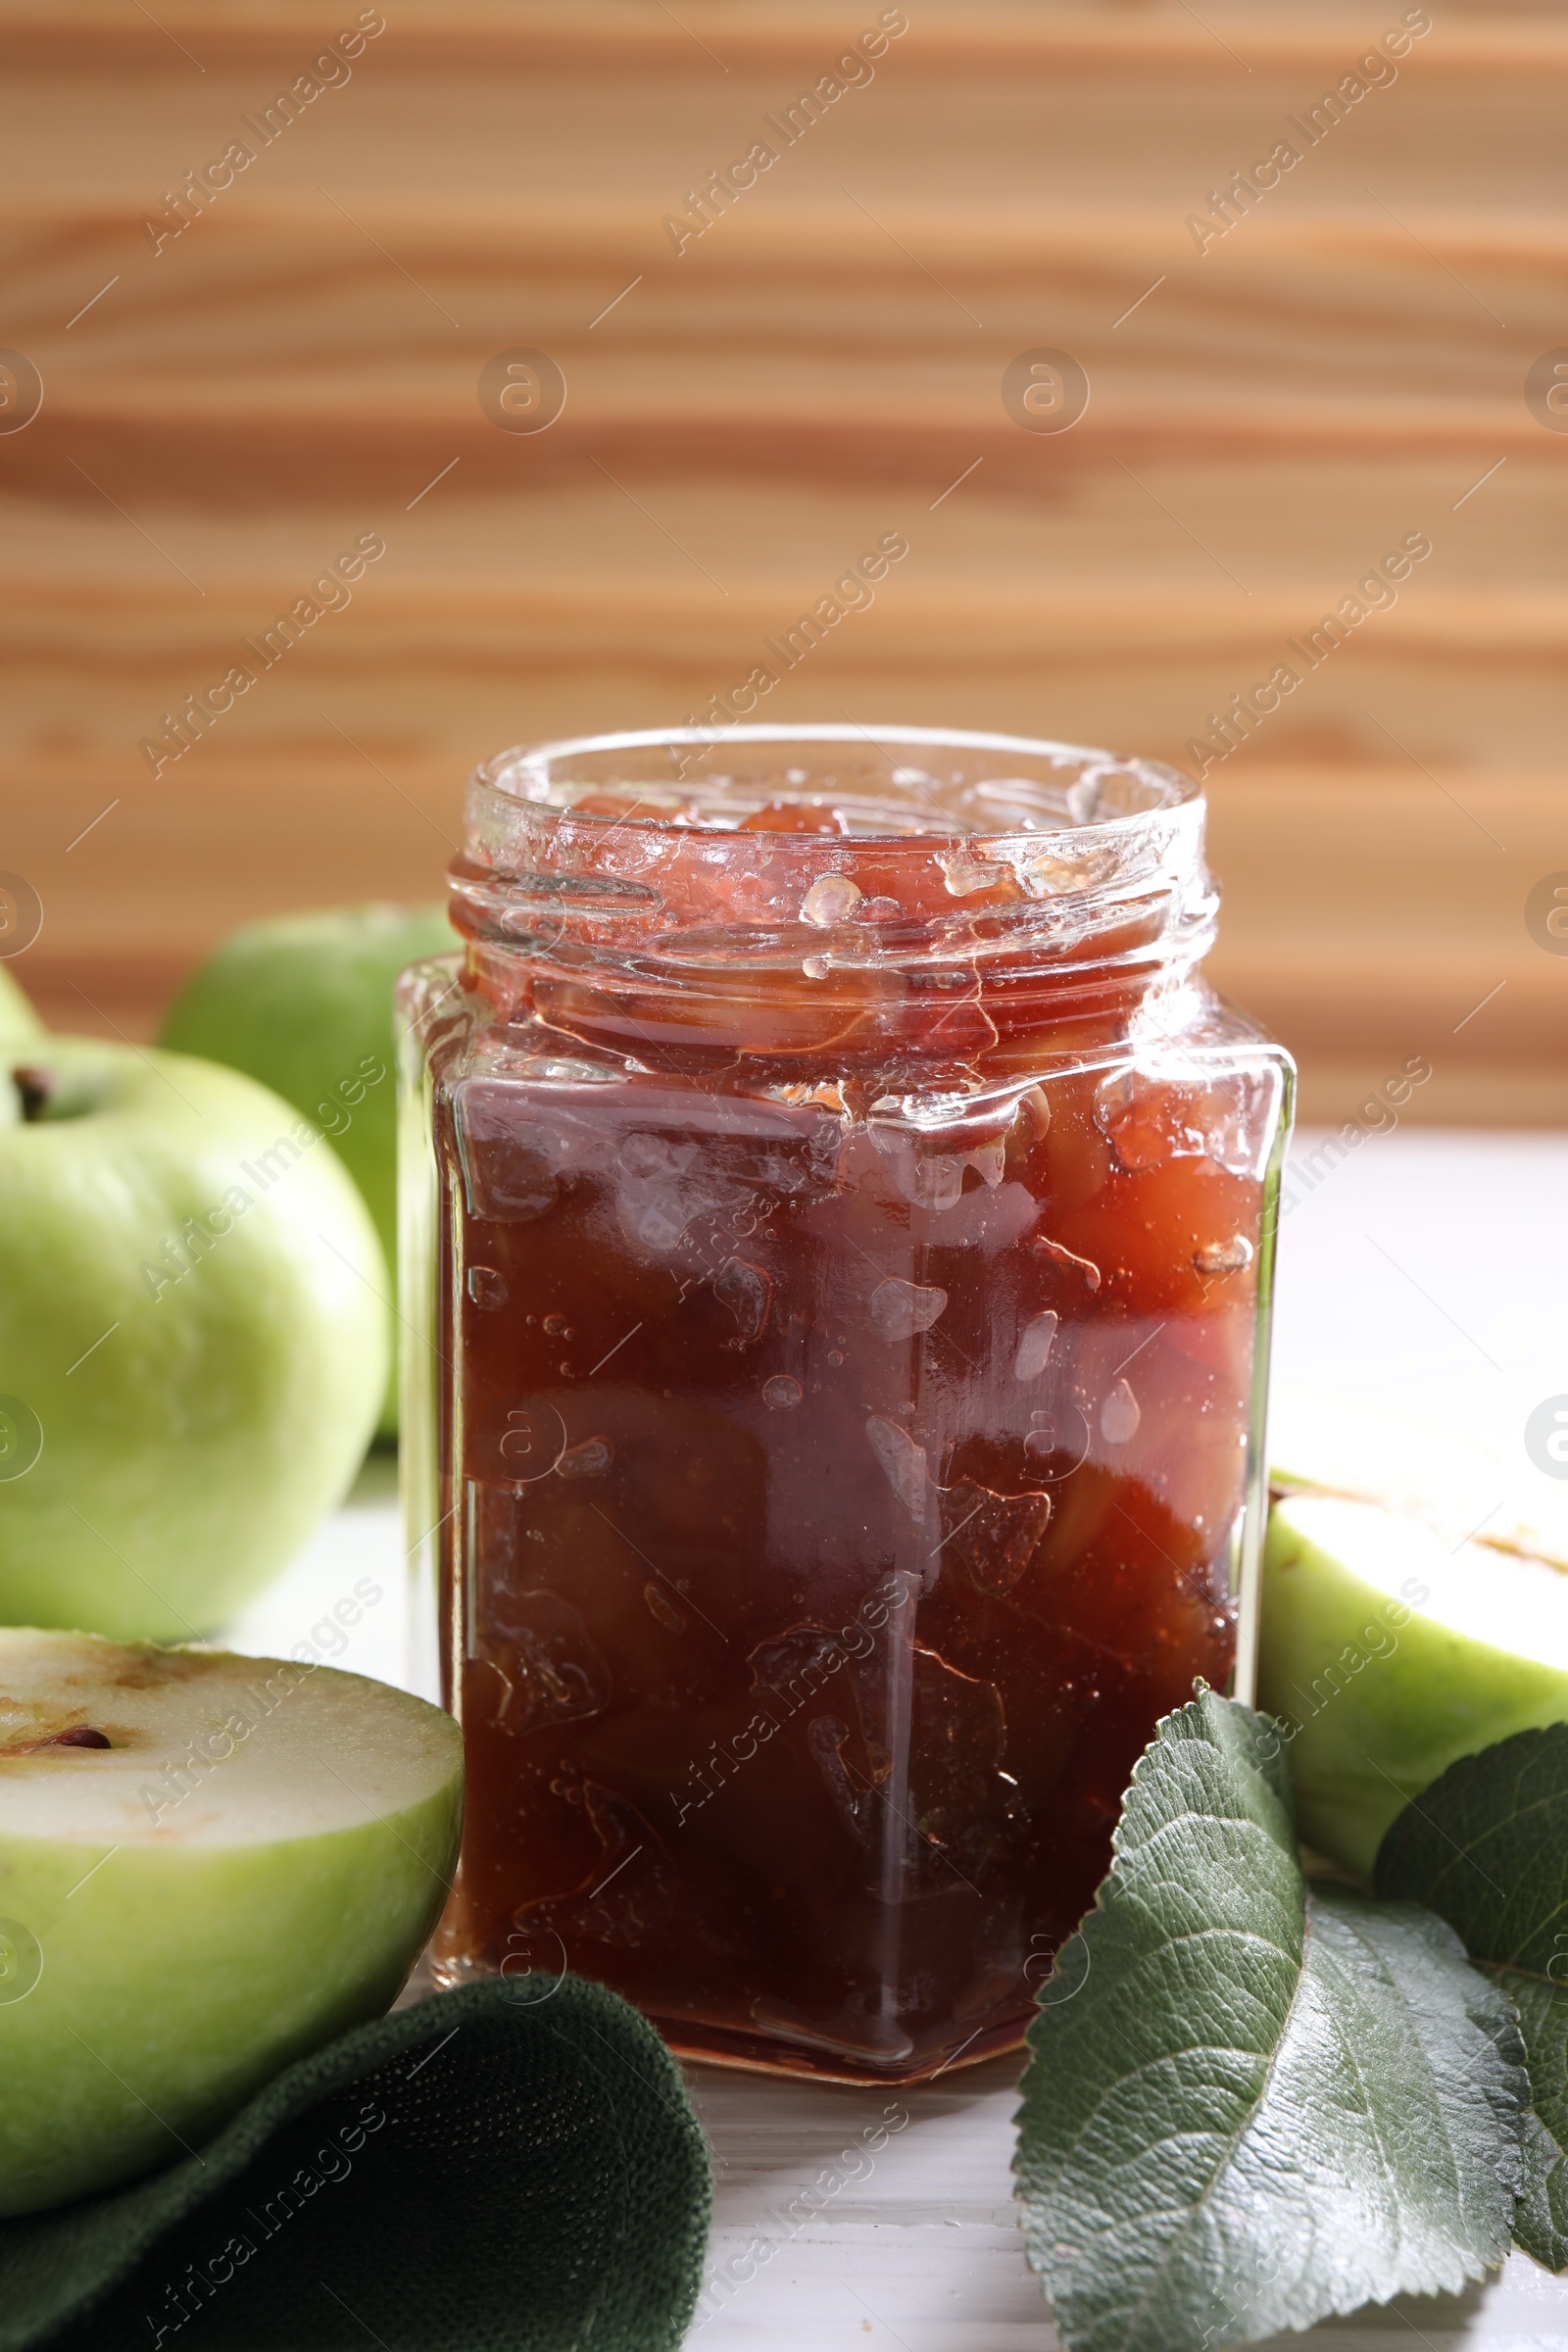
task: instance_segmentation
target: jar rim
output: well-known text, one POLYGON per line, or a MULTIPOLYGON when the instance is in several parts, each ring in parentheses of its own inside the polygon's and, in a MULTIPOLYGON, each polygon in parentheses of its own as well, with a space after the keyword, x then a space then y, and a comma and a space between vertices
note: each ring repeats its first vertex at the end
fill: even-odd
MULTIPOLYGON (((475 796, 494 793, 520 806, 571 816, 575 822, 651 834, 736 833, 745 816, 767 806, 784 780, 809 806, 844 803, 856 818, 847 829, 859 844, 963 840, 973 843, 1072 832, 1121 836, 1203 798, 1201 783, 1164 762, 1054 739, 946 727, 774 722, 765 724, 623 730, 514 745, 476 765, 469 783, 475 796), (889 788, 867 797, 862 776, 855 794, 835 793, 825 760, 763 781, 699 770, 714 753, 760 751, 796 744, 806 753, 836 745, 863 763, 867 749, 886 760, 889 788), (639 783, 638 793, 657 796, 647 809, 581 807, 582 796, 613 791, 616 766, 628 757, 653 753, 667 756, 672 773, 639 783), (890 756, 900 751, 950 753, 1035 768, 1035 774, 952 775, 945 781, 909 760, 896 765, 890 756), (881 810, 903 822, 868 822, 881 810)), ((772 834, 773 849, 821 853, 820 833, 772 834)))

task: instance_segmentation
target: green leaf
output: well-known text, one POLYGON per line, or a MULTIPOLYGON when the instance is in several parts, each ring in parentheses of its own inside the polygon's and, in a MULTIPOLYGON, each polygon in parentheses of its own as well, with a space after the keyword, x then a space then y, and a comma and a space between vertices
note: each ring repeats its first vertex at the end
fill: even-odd
POLYGON ((1455 2289, 1502 2259, 1508 2247, 1526 2088, 1510 2008, 1498 1990, 1467 1965, 1455 1935, 1431 1913, 1326 1887, 1308 1894, 1298 1867, 1281 1738, 1270 1720, 1208 1692, 1165 1720, 1137 1768, 1099 1898, 1045 1987, 1030 2030, 1017 2160, 1027 2249, 1070 2352, 1210 2352, 1401 2293, 1455 2289))
POLYGON ((1522 1733, 1453 1764, 1395 1820, 1384 1838, 1374 1869, 1377 1892, 1422 1901, 1455 1928, 1471 1956, 1512 1997, 1521 2023, 1533 2106, 1524 2134, 1524 2182, 1513 2234, 1523 2248, 1554 2273, 1568 2269, 1568 1724, 1522 1733))

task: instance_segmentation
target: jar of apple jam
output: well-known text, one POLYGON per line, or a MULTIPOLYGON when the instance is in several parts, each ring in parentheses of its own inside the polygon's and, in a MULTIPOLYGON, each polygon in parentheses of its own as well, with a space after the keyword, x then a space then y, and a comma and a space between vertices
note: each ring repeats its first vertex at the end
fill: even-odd
POLYGON ((1199 977, 1215 920, 1199 786, 1161 765, 1051 743, 920 729, 746 728, 598 738, 508 752, 477 770, 451 890, 465 956, 416 966, 402 984, 406 1312, 430 1345, 410 1345, 404 1412, 412 1533, 438 1605, 445 1696, 466 1730, 468 1791, 461 1871, 435 1948, 445 1982, 498 1970, 547 1988, 564 1966, 615 1986, 688 2055, 858 2082, 914 2080, 1019 2041, 1052 1956, 1094 1897, 1130 1770, 1162 1715, 1207 1685, 1250 1690, 1273 1201, 1292 1091, 1290 1059, 1199 977))

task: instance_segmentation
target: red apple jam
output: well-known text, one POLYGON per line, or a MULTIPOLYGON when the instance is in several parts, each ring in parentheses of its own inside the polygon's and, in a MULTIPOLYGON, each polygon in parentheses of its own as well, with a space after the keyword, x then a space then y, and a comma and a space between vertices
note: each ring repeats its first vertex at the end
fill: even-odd
POLYGON ((1213 923, 1197 787, 1168 769, 1007 738, 758 730, 618 739, 505 755, 476 776, 453 906, 468 950, 405 981, 409 1313, 433 1341, 410 1372, 414 1531, 436 1553, 447 1700, 464 1722, 469 1770, 463 1866, 436 1949, 444 1975, 583 1972, 625 1993, 686 2053, 853 2080, 912 2079, 1017 2041, 1054 1952, 1094 1896, 1130 1771, 1162 1713, 1249 1669, 1271 1175, 1283 1137, 1289 1062, 1196 977, 1213 923))

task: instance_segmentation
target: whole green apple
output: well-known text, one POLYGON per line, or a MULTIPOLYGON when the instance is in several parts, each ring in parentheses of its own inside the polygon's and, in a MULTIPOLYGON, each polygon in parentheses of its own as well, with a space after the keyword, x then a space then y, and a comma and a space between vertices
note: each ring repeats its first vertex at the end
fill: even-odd
MULTIPOLYGON (((421 957, 450 951, 455 941, 443 906, 367 904, 258 921, 234 932, 185 983, 165 1019, 161 1044, 230 1065, 261 1081, 323 1128, 362 1192, 380 1237, 388 1267, 396 1269, 396 1119, 392 1016, 393 986, 403 968, 421 957)), ((396 1386, 389 1381, 379 1426, 381 1436, 396 1436, 396 1386)))
POLYGON ((389 1352, 386 1276, 374 1231, 356 1189, 312 1125, 248 1078, 192 1058, 85 1039, 45 1039, 0 1061, 0 1087, 21 1110, 0 1141, 0 1622, 85 1628, 125 1638, 189 1639, 220 1624, 283 1567, 352 1481, 376 1419, 389 1352))
POLYGON ((1557 1566, 1504 1546, 1464 1540, 1455 1547, 1434 1526, 1360 1498, 1302 1491, 1275 1504, 1264 1548, 1258 1703, 1286 1727, 1299 1832, 1310 1846, 1354 1871, 1368 1873, 1384 1833, 1396 1814, 1457 1759, 1522 1730, 1568 1719, 1568 1576, 1557 1566))
POLYGON ((435 1921, 455 1865, 462 1810, 463 1740, 450 1716, 395 1688, 335 1670, 196 1649, 119 1645, 93 1637, 10 1629, 0 1640, 0 2216, 27 2212, 98 2191, 195 2150, 280 2069, 390 2006, 435 1921))

